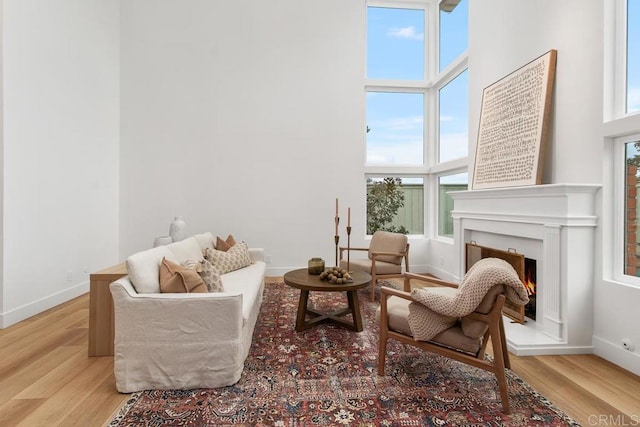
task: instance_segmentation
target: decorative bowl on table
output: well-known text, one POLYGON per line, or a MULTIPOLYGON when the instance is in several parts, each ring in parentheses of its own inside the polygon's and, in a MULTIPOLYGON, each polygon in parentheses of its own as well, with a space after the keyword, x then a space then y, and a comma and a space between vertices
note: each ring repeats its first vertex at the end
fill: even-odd
POLYGON ((334 267, 330 268, 324 270, 320 275, 320 280, 325 280, 331 283, 336 284, 344 284, 349 283, 354 281, 347 270, 338 268, 339 267, 334 267))

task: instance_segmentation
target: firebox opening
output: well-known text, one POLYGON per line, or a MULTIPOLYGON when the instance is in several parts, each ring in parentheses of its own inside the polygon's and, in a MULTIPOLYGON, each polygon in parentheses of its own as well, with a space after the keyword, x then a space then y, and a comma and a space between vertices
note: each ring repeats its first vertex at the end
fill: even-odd
POLYGON ((536 320, 536 307, 537 285, 537 263, 535 259, 525 258, 524 282, 529 298, 529 302, 525 305, 524 312, 525 316, 534 321, 536 320))

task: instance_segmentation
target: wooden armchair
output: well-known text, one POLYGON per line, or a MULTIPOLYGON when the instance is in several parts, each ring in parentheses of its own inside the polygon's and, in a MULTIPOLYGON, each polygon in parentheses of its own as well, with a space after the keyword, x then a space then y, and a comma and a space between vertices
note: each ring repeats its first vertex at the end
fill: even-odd
POLYGON ((409 292, 411 279, 422 281, 441 286, 432 289, 436 292, 445 293, 449 290, 455 292, 457 285, 433 278, 407 273, 404 277, 404 291, 381 287, 380 310, 380 333, 378 367, 378 375, 384 375, 387 342, 389 338, 480 368, 493 373, 497 380, 504 413, 509 414, 510 410, 505 368, 510 368, 509 354, 507 350, 501 311, 506 298, 503 294, 503 285, 493 286, 473 313, 458 320, 457 324, 436 335, 431 341, 418 341, 413 338, 407 318, 409 311, 409 305, 413 300, 409 292), (493 363, 485 359, 485 350, 490 337, 491 338, 493 353, 493 363), (463 331, 463 322, 467 328, 463 331), (450 289, 442 289, 443 285, 450 289), (468 332, 474 330, 473 334, 468 332))
POLYGON ((354 271, 364 271, 372 275, 371 286, 371 301, 375 300, 375 287, 378 279, 397 278, 403 277, 402 266, 402 262, 404 259, 405 267, 405 271, 409 271, 409 245, 407 236, 405 234, 382 231, 377 231, 373 234, 369 248, 340 247, 340 268, 347 269, 347 260, 349 265, 349 270, 354 271), (364 252, 368 252, 368 258, 364 259, 354 259, 349 256, 349 259, 344 259, 344 252, 348 250, 364 252))

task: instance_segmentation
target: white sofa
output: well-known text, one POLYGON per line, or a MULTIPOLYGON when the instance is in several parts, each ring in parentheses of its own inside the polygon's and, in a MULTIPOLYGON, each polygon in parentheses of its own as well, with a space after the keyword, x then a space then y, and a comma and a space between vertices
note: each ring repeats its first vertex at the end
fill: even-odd
POLYGON ((136 253, 127 259, 128 275, 110 284, 114 302, 115 322, 114 370, 118 392, 127 393, 148 389, 170 389, 215 388, 233 384, 239 380, 251 345, 252 336, 263 297, 265 268, 263 249, 249 248, 252 265, 221 275, 224 292, 206 293, 164 294, 159 291, 159 268, 163 257, 177 263, 202 259, 202 248, 213 248, 215 237, 210 233, 203 233, 178 242, 136 253))

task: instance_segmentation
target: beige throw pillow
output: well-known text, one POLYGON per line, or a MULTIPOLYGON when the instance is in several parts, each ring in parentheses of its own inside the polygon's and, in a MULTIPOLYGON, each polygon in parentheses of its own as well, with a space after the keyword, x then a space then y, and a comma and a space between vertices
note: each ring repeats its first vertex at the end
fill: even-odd
POLYGON ((168 260, 163 258, 160 268, 160 289, 161 293, 204 293, 208 292, 207 287, 198 273, 194 270, 190 268, 181 266, 168 260))
POLYGON ((236 243, 236 244, 227 251, 213 250, 205 250, 204 253, 205 259, 211 263, 216 268, 221 275, 247 266, 252 263, 247 244, 244 242, 236 243))

